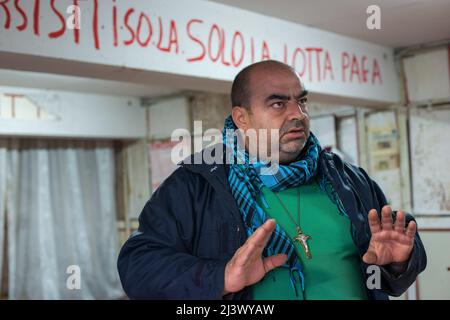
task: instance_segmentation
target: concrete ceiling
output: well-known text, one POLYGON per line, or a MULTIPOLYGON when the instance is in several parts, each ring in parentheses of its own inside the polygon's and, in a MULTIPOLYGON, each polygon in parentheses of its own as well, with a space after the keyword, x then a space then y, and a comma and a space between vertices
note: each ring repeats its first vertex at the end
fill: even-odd
POLYGON ((396 48, 450 39, 450 0, 316 0, 207 0, 214 2, 236 7, 274 17, 364 40, 396 48), (367 7, 374 4, 379 6, 381 10, 381 30, 369 30, 366 26, 366 20, 368 16, 366 12, 367 7))
POLYGON ((110 95, 137 97, 155 96, 166 95, 178 92, 178 90, 169 88, 128 82, 114 81, 99 79, 79 77, 35 72, 27 72, 12 70, 0 69, 0 86, 28 88, 44 89, 49 90, 57 90, 88 93, 110 95))

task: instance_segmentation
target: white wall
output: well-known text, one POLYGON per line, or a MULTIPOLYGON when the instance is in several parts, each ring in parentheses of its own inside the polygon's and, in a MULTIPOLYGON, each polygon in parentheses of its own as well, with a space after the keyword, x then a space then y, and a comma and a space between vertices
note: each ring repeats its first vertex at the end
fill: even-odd
POLYGON ((431 100, 448 99, 450 96, 450 75, 449 58, 450 60, 449 48, 445 47, 426 52, 418 53, 410 57, 404 58, 404 65, 407 87, 408 98, 413 102, 431 100))
POLYGON ((189 105, 186 97, 176 97, 168 99, 162 100, 148 107, 149 136, 147 137, 151 140, 165 140, 170 139, 174 130, 178 128, 186 129, 190 131, 192 126, 190 119, 189 105))
POLYGON ((450 176, 448 168, 450 161, 450 92, 449 47, 443 47, 426 51, 419 51, 411 56, 404 59, 404 65, 408 95, 410 102, 408 106, 409 131, 411 175, 410 179, 412 187, 411 194, 411 200, 412 212, 416 217, 419 229, 428 257, 427 269, 419 277, 416 283, 410 291, 413 298, 417 297, 421 299, 448 299, 450 295, 450 258, 448 249, 450 245, 450 176))
POLYGON ((399 87, 394 65, 393 49, 375 44, 228 6, 208 1, 186 0, 91 0, 79 1, 80 13, 80 29, 68 28, 74 18, 71 8, 73 0, 58 0, 53 10, 47 1, 40 1, 40 15, 34 15, 34 1, 21 1, 20 6, 24 15, 28 18, 28 24, 21 28, 23 17, 10 0, 3 6, 11 15, 11 25, 7 28, 4 23, 0 23, 0 68, 41 71, 86 76, 142 82, 149 81, 160 84, 168 80, 179 87, 204 89, 229 83, 240 69, 251 63, 267 59, 276 59, 294 66, 302 76, 309 90, 319 94, 386 103, 399 101, 399 87), (55 10, 66 20, 62 24, 55 10), (32 27, 39 25, 39 31, 32 27))
POLYGON ((450 159, 449 151, 450 145, 450 94, 450 68, 449 64, 450 54, 449 47, 445 46, 426 51, 419 51, 404 59, 404 65, 408 94, 411 101, 409 107, 409 130, 411 154, 412 192, 413 211, 420 216, 420 224, 424 227, 450 227, 450 176, 447 169, 450 159), (427 108, 417 108, 418 104, 422 106, 428 105, 427 108))
POLYGON ((36 136, 59 137, 106 138, 134 138, 145 137, 146 130, 145 115, 145 109, 141 107, 139 99, 134 98, 75 93, 60 91, 37 90, 8 87, 0 87, 0 135, 13 136, 36 136), (11 94, 22 96, 14 98, 14 106, 11 94))
MULTIPOLYGON (((410 130, 413 191, 414 207, 414 211, 419 214, 448 214, 450 219, 450 172, 449 168, 450 162, 450 104, 447 109, 438 110, 428 109, 413 109, 411 113, 410 130)), ((450 228, 450 223, 446 225, 450 228)))
POLYGON ((338 144, 338 148, 343 154, 343 158, 350 163, 355 165, 359 165, 359 157, 358 153, 359 147, 358 143, 359 143, 357 124, 357 120, 356 115, 353 116, 343 117, 339 119, 337 124, 338 144))
POLYGON ((336 120, 333 114, 327 116, 311 117, 310 124, 312 132, 316 135, 320 142, 323 148, 327 147, 331 147, 335 149, 337 145, 336 128, 336 120))

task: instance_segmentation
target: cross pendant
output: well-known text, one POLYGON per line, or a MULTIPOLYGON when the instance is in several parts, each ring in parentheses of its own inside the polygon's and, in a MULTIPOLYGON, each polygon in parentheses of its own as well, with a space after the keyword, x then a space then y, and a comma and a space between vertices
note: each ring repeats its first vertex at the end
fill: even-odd
POLYGON ((297 229, 297 235, 292 239, 295 241, 299 241, 303 248, 303 249, 305 252, 307 259, 311 259, 312 258, 311 253, 308 246, 307 241, 311 239, 313 239, 308 235, 304 234, 298 226, 297 229))

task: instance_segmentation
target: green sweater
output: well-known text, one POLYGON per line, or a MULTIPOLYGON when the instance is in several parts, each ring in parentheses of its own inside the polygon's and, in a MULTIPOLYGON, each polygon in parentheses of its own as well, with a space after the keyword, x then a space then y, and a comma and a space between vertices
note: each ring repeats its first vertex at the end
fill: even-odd
MULTIPOLYGON (((300 201, 301 205, 300 218, 300 225, 303 232, 311 237, 308 243, 313 259, 307 259, 302 247, 296 240, 295 245, 296 251, 302 263, 305 280, 305 289, 304 293, 298 283, 298 298, 290 282, 288 269, 283 267, 276 268, 270 272, 259 282, 252 286, 254 300, 270 299, 281 300, 288 300, 347 299, 367 299, 364 281, 360 265, 360 257, 351 236, 349 219, 339 213, 337 208, 325 193, 321 192, 317 183, 300 186, 300 201)), ((261 190, 270 208, 266 208, 258 198, 259 203, 269 216, 275 219, 280 226, 292 239, 296 234, 296 227, 285 211, 272 191, 265 187, 261 190)), ((294 220, 298 223, 297 206, 297 188, 293 188, 277 193, 294 220)))

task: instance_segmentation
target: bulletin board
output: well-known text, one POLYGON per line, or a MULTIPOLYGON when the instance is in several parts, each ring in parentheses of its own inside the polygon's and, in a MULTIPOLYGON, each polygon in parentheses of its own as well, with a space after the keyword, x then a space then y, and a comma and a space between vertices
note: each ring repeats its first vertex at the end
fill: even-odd
POLYGON ((449 168, 450 160, 450 105, 445 109, 415 109, 411 111, 410 120, 410 133, 412 172, 413 195, 414 211, 421 214, 450 214, 450 172, 449 168))
POLYGON ((400 164, 400 157, 399 138, 397 121, 397 117, 395 111, 382 111, 370 113, 366 116, 367 142, 367 152, 369 163, 368 171, 371 177, 379 184, 387 199, 388 204, 395 208, 401 208, 403 204, 400 164))

